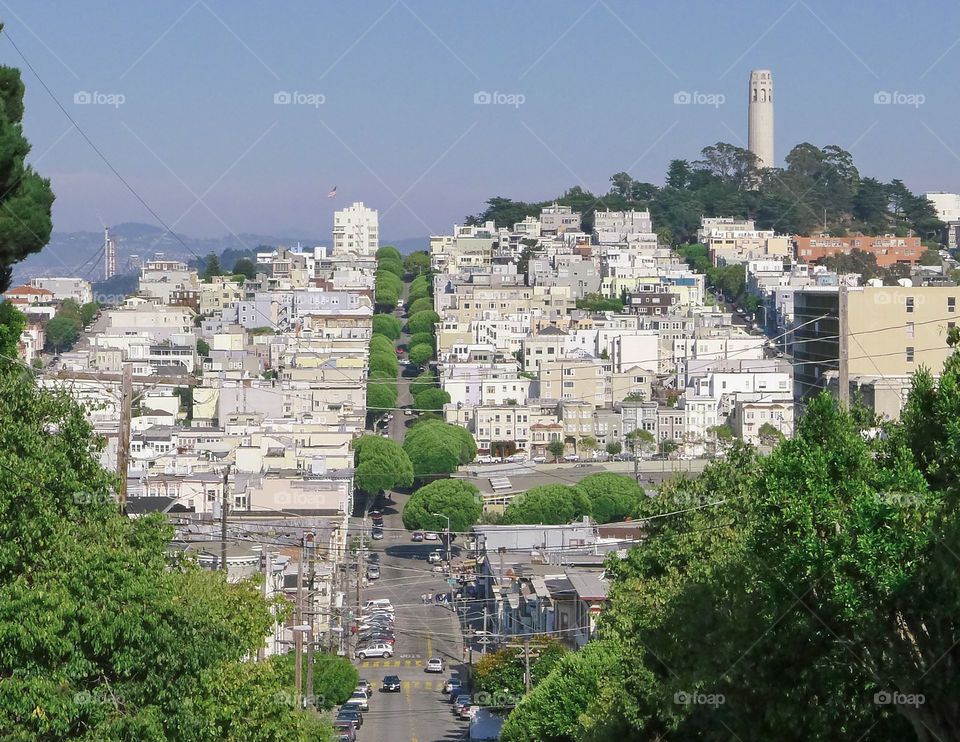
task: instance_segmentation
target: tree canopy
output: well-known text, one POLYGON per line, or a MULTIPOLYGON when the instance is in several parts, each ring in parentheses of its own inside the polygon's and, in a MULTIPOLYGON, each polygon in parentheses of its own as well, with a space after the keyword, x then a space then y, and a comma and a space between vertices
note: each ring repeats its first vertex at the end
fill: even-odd
POLYGON ((383 335, 393 340, 398 340, 401 336, 401 324, 397 317, 390 314, 374 314, 372 318, 372 329, 374 334, 383 335))
POLYGON ((440 319, 438 314, 434 311, 430 310, 426 310, 417 313, 410 316, 407 322, 407 333, 414 334, 427 332, 432 334, 434 331, 434 326, 440 319))
POLYGON ((375 496, 378 492, 401 487, 410 487, 413 483, 413 468, 409 458, 401 446, 391 439, 376 435, 365 435, 354 440, 352 446, 355 451, 355 487, 375 496))
POLYGON ((431 264, 430 257, 427 251, 419 250, 410 253, 405 257, 403 263, 404 269, 407 274, 422 274, 429 271, 431 264))
POLYGON ((12 266, 39 251, 48 243, 52 230, 51 210, 54 199, 49 180, 41 177, 26 163, 31 147, 22 130, 24 86, 19 71, 15 68, 0 65, 0 146, 0 169, 4 189, 0 195, 0 294, 9 290, 12 274, 12 266))
POLYGON ((403 447, 413 464, 415 476, 422 477, 455 472, 460 465, 468 463, 476 457, 476 443, 471 433, 462 427, 439 421, 428 421, 411 427, 406 434, 403 447))
POLYGON ((503 516, 503 523, 508 525, 529 524, 562 525, 570 523, 590 514, 590 501, 584 492, 577 487, 558 484, 547 484, 533 487, 514 497, 505 510, 503 516))
POLYGON ((421 487, 412 494, 405 505, 402 514, 404 526, 409 530, 420 530, 443 531, 447 528, 447 520, 432 514, 440 513, 449 517, 451 531, 460 533, 468 531, 478 520, 483 507, 479 491, 472 483, 457 479, 439 479, 421 487))
POLYGON ((388 245, 383 245, 376 251, 375 256, 379 263, 381 260, 394 260, 401 263, 403 259, 400 253, 394 246, 388 245))
POLYGON ((442 410, 444 405, 450 403, 451 399, 450 394, 445 390, 434 387, 420 391, 414 398, 414 407, 419 410, 424 411, 438 411, 442 410))

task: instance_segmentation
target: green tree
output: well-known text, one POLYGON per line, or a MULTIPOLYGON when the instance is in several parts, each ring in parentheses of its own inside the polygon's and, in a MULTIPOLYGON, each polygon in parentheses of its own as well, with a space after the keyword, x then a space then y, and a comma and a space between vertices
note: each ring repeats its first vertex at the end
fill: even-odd
POLYGON ((48 180, 38 175, 26 162, 31 148, 22 131, 24 85, 16 68, 1 66, 0 71, 0 143, 0 170, 2 174, 3 190, 0 196, 0 287, 0 294, 9 290, 12 274, 12 266, 40 250, 48 243, 52 229, 51 211, 54 197, 48 180))
POLYGON ((767 445, 774 445, 784 439, 783 433, 770 423, 764 423, 758 430, 758 435, 761 441, 762 442, 767 445))
POLYGON ((213 277, 223 275, 223 271, 220 265, 219 257, 215 254, 211 252, 207 256, 204 261, 204 268, 201 277, 209 283, 213 277))
POLYGON ((395 351, 388 352, 377 352, 371 353, 368 363, 370 371, 378 370, 382 371, 392 377, 396 377, 399 371, 399 363, 395 351))
POLYGON ((387 260, 394 260, 401 263, 403 259, 400 253, 394 246, 388 245, 381 246, 376 252, 375 256, 378 261, 387 260))
POLYGON ((403 274, 403 267, 401 261, 390 259, 385 259, 378 260, 378 270, 388 271, 397 276, 402 278, 403 274))
POLYGON ((928 247, 921 255, 919 259, 919 264, 925 266, 937 266, 941 265, 942 261, 937 250, 928 247))
POLYGON ((436 387, 437 382, 435 372, 427 368, 416 377, 410 381, 409 388, 411 395, 416 396, 425 389, 436 387))
POLYGON ((432 345, 423 343, 416 345, 411 345, 409 351, 408 357, 410 362, 418 366, 422 366, 434 358, 434 353, 432 345))
POLYGON ((392 410, 396 407, 398 395, 396 383, 384 382, 368 382, 366 393, 366 406, 368 413, 379 414, 383 412, 392 410))
POLYGON ((240 274, 246 277, 246 279, 252 280, 256 278, 257 266, 251 259, 245 257, 239 259, 235 262, 231 274, 240 274))
POLYGON ((585 436, 578 441, 577 446, 578 451, 589 458, 593 456, 599 445, 597 439, 592 436, 585 436))
MULTIPOLYGON (((84 412, 64 394, 38 389, 31 378, 0 370, 0 534, 0 630, 6 638, 1 658, 0 725, 8 739, 206 740, 315 739, 322 729, 309 715, 274 701, 276 694, 293 691, 270 664, 244 661, 262 647, 276 620, 255 582, 228 583, 221 572, 209 572, 170 548, 174 529, 158 516, 131 519, 119 513, 112 494, 117 480, 98 464, 104 444, 86 420, 84 412)), ((277 602, 278 619, 284 621, 289 609, 277 602)))
POLYGON ((659 452, 662 456, 667 457, 673 453, 678 449, 678 445, 673 439, 665 439, 660 441, 659 448, 659 452))
POLYGON ((417 345, 426 344, 433 348, 435 345, 435 339, 432 333, 424 332, 411 335, 407 347, 412 348, 417 345))
POLYGON ((55 316, 54 318, 47 322, 44 327, 46 346, 56 352, 68 347, 78 338, 81 330, 80 322, 76 319, 55 316))
MULTIPOLYGON (((488 699, 492 706, 514 705, 509 701, 518 702, 525 692, 525 671, 526 663, 524 646, 518 642, 514 645, 484 656, 475 665, 473 678, 477 699, 488 699)), ((529 643, 535 647, 535 655, 530 661, 531 686, 536 687, 545 679, 567 653, 566 649, 555 637, 547 635, 532 636, 529 643)))
POLYGON ((431 299, 426 297, 422 298, 418 298, 409 305, 408 312, 412 315, 422 311, 433 311, 433 303, 431 299))
POLYGON ((375 435, 365 435, 354 440, 352 446, 355 451, 355 486, 372 495, 385 490, 408 487, 413 484, 413 468, 409 458, 401 446, 393 440, 375 435))
POLYGON ((482 509, 482 499, 478 490, 472 483, 457 479, 439 479, 416 490, 407 501, 403 509, 402 516, 404 526, 409 530, 445 531, 447 524, 447 520, 433 514, 439 513, 449 517, 450 531, 460 533, 465 532, 478 522, 482 509))
POLYGON ((434 311, 429 310, 419 312, 410 316, 407 322, 407 333, 414 334, 426 332, 433 334, 435 323, 439 322, 439 315, 434 311))
POLYGON ((590 514, 591 506, 589 498, 579 487, 556 484, 549 484, 532 487, 514 498, 506 508, 503 517, 504 524, 512 525, 525 524, 538 524, 557 525, 570 523, 590 514))
POLYGON ((210 348, 208 343, 203 339, 201 338, 197 340, 196 347, 197 352, 198 356, 204 357, 208 357, 210 352, 210 348))
MULTIPOLYGON (((324 653, 314 653, 313 687, 313 704, 319 710, 329 710, 343 703, 350 698, 359 681, 359 673, 348 658, 324 653)), ((271 658, 284 682, 293 687, 295 679, 295 651, 271 658)), ((308 657, 305 651, 302 657, 302 666, 306 675, 308 657)), ((279 701, 286 702, 286 696, 281 694, 279 701)), ((304 694, 310 693, 305 687, 304 694)))
POLYGON ((413 464, 415 476, 422 477, 455 472, 460 465, 468 463, 476 457, 476 444, 471 433, 463 428, 440 421, 429 421, 418 424, 410 428, 406 434, 403 446, 413 464))
POLYGON ((370 354, 380 353, 396 355, 395 343, 385 335, 377 334, 373 334, 369 344, 370 354))
POLYGON ((93 301, 83 304, 79 309, 79 316, 82 326, 88 326, 100 310, 99 302, 93 301))
POLYGON ((417 301, 424 299, 430 299, 431 295, 430 287, 426 283, 418 284, 414 281, 410 286, 408 291, 407 300, 408 306, 417 301))
POLYGON ((609 442, 605 448, 606 452, 612 456, 616 456, 622 452, 622 444, 619 442, 609 442))
MULTIPOLYGON (((16 359, 19 354, 19 343, 23 332, 26 327, 26 315, 19 311, 9 299, 4 299, 0 305, 0 356, 4 356, 8 359, 16 359)), ((6 366, 5 362, 0 362, 0 367, 6 366)), ((3 68, 0 68, 1 74, 3 68)))
POLYGON ((428 252, 419 250, 411 253, 404 258, 403 265, 406 274, 421 274, 429 272, 431 265, 430 257, 428 252))
POLYGON ((401 326, 399 321, 395 316, 388 314, 374 314, 372 318, 372 329, 374 334, 383 335, 393 340, 398 340, 401 336, 401 326))
POLYGON ((578 482, 577 487, 589 498, 591 515, 599 524, 622 520, 635 514, 645 503, 647 499, 645 491, 632 477, 610 472, 603 472, 588 476, 578 482))
POLYGON ((414 397, 414 408, 423 411, 441 411, 444 404, 449 404, 451 400, 450 394, 444 390, 434 387, 423 390, 414 397))
POLYGON ((546 447, 547 451, 553 456, 554 460, 558 460, 563 455, 566 447, 562 441, 551 441, 546 447))

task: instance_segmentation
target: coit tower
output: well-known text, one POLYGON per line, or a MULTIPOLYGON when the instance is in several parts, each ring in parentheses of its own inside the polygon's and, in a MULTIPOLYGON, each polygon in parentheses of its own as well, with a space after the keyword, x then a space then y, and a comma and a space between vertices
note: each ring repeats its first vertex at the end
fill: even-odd
POLYGON ((748 149, 758 157, 758 165, 765 168, 774 167, 774 120, 772 76, 770 70, 753 70, 750 75, 749 90, 748 137, 748 149))

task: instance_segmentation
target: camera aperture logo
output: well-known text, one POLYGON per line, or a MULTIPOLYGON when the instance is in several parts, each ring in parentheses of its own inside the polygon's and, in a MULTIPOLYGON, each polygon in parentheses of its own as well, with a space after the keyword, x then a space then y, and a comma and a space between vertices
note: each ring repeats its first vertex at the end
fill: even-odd
POLYGON ((876 705, 883 705, 906 706, 917 708, 925 703, 925 694, 909 694, 896 691, 880 691, 874 694, 873 700, 876 705))
POLYGON ((698 91, 690 92, 683 90, 674 93, 673 98, 674 105, 702 105, 711 106, 718 108, 725 103, 725 95, 721 93, 709 93, 698 91))
POLYGON ((273 101, 275 105, 294 105, 311 106, 317 109, 325 103, 325 95, 320 93, 306 93, 298 91, 289 92, 287 91, 276 91, 273 96, 273 101))
POLYGON ((883 90, 874 93, 873 99, 874 105, 893 105, 910 106, 918 108, 925 103, 925 95, 921 93, 908 93, 897 91, 891 92, 883 90))
POLYGON ((524 94, 518 93, 503 93, 496 90, 492 93, 485 91, 478 91, 473 94, 473 102, 477 105, 503 105, 512 106, 518 108, 525 103, 526 99, 524 94))
POLYGON ((125 95, 121 93, 106 93, 98 91, 78 91, 74 93, 73 99, 74 105, 103 105, 112 106, 118 108, 125 103, 125 95))

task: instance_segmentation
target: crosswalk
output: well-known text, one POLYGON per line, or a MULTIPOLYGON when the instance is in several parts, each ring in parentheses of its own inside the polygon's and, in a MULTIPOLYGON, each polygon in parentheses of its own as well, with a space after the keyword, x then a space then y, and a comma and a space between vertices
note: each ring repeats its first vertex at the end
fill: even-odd
POLYGON ((389 660, 369 661, 360 662, 360 668, 380 668, 419 667, 423 667, 423 660, 389 660))

